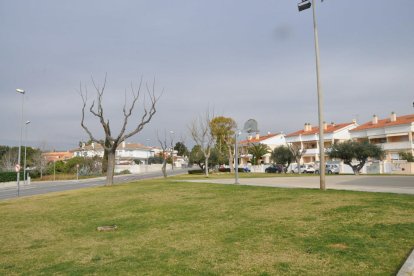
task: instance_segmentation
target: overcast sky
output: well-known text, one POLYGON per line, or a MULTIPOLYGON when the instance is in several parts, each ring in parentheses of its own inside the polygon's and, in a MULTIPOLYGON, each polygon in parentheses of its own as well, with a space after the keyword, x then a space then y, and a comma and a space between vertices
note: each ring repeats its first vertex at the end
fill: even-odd
MULTIPOLYGON (((97 1, 74 0, 68 1, 46 0, 0 0, 0 145, 18 145, 20 134, 21 95, 15 92, 16 87, 25 89, 25 120, 31 120, 28 130, 28 144, 36 147, 44 145, 57 150, 72 149, 88 137, 80 126, 82 100, 77 91, 81 82, 92 97, 91 75, 101 85, 107 72, 104 110, 116 133, 121 123, 125 89, 138 84, 141 75, 150 83, 155 76, 157 92, 165 91, 157 106, 158 111, 149 126, 128 141, 156 145, 156 133, 173 130, 177 139, 184 138, 188 144, 192 144, 187 128, 190 122, 209 108, 216 114, 234 118, 240 127, 250 118, 256 119, 262 134, 269 132, 292 132, 302 128, 305 123, 317 124, 316 76, 312 18, 311 10, 298 13, 297 1, 267 0, 219 0, 199 1, 195 0, 97 1)), ((327 122, 349 122, 355 118, 361 123, 369 121, 374 113, 382 119, 394 111, 399 115, 413 114, 414 95, 414 1, 410 0, 327 0, 317 3, 317 11, 321 60, 321 75, 324 97, 324 115, 327 122)), ((103 138, 98 123, 89 116, 87 123, 98 138, 103 138)), ((130 123, 138 122, 143 107, 139 104, 130 123)))

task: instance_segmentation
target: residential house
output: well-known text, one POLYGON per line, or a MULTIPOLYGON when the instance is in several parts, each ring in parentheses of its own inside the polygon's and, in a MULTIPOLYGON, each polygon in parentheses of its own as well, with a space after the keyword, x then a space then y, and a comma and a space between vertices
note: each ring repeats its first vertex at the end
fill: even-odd
POLYGON ((371 143, 380 145, 386 154, 385 159, 389 161, 392 160, 399 160, 400 158, 399 152, 405 152, 414 154, 414 143, 413 139, 414 133, 414 114, 401 116, 397 116, 396 113, 392 112, 389 118, 379 119, 375 114, 372 119, 372 120, 357 127, 351 130, 351 137, 353 140, 360 141, 367 140, 371 143))
POLYGON ((73 153, 69 151, 54 151, 52 152, 48 152, 42 153, 42 157, 46 160, 47 163, 52 162, 60 161, 64 161, 69 159, 73 157, 73 153))
MULTIPOLYGON (((314 163, 319 161, 319 127, 313 126, 307 122, 303 129, 286 135, 286 143, 291 144, 301 149, 302 149, 303 155, 302 153, 301 163, 314 163)), ((357 127, 358 126, 355 120, 348 123, 343 123, 337 124, 333 123, 329 124, 325 123, 323 124, 324 130, 324 146, 325 152, 334 144, 349 140, 350 140, 351 136, 349 131, 357 127)), ((330 159, 326 154, 326 160, 330 159)))
POLYGON ((271 163, 270 157, 273 150, 277 147, 282 145, 286 145, 285 137, 283 133, 274 134, 269 133, 261 137, 259 133, 254 136, 249 135, 246 140, 240 141, 239 143, 241 150, 240 163, 241 167, 251 161, 252 156, 247 153, 247 148, 252 144, 257 144, 259 143, 267 145, 269 148, 269 153, 263 156, 261 162, 265 164, 271 163))
MULTIPOLYGON (((149 157, 153 157, 156 152, 158 152, 158 149, 151 147, 145 146, 141 144, 137 143, 126 143, 124 140, 118 147, 116 151, 116 164, 132 164, 136 160, 140 160, 142 164, 146 164, 149 157)), ((96 156, 103 157, 104 155, 104 151, 103 147, 99 144, 93 142, 88 145, 83 144, 82 147, 73 150, 74 156, 92 157, 96 156)))

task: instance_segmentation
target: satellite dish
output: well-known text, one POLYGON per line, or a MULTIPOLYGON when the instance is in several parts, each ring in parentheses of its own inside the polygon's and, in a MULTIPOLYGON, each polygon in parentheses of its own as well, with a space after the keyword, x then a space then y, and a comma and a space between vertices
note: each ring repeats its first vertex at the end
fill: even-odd
POLYGON ((249 120, 245 122, 243 130, 248 133, 251 134, 249 133, 257 132, 255 133, 259 132, 258 127, 257 121, 253 119, 249 119, 249 120))

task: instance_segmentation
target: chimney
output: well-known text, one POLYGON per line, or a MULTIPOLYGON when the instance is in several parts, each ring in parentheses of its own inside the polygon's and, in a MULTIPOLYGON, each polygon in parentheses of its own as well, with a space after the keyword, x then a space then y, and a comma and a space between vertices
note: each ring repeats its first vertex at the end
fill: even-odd
POLYGON ((373 115, 372 122, 372 124, 378 124, 378 119, 377 115, 373 115))
POLYGON ((331 122, 332 127, 335 127, 337 125, 333 122, 331 122))
POLYGON ((311 131, 312 130, 312 126, 309 122, 308 124, 308 131, 311 131))
POLYGON ((250 134, 247 138, 247 140, 250 140, 248 141, 252 140, 252 136, 250 134))
POLYGON ((84 149, 85 147, 85 143, 83 141, 81 148, 84 149))
POLYGON ((357 124, 357 120, 355 119, 353 119, 352 122, 353 124, 357 124))
POLYGON ((258 140, 260 138, 260 134, 258 133, 256 133, 255 139, 258 140))
POLYGON ((324 130, 327 130, 328 126, 328 125, 324 120, 323 125, 324 130))
POLYGON ((392 112, 390 118, 391 122, 395 122, 397 119, 396 113, 394 112, 392 112))
POLYGON ((304 131, 308 131, 308 123, 305 123, 304 127, 304 131))
POLYGON ((122 147, 124 150, 126 143, 124 140, 122 143, 122 147))
POLYGON ((91 143, 92 149, 95 149, 95 143, 93 142, 91 143))

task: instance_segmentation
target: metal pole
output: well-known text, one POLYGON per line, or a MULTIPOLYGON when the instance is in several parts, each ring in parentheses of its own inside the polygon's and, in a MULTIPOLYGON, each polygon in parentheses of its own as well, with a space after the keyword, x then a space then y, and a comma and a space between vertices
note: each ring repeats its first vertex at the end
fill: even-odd
POLYGON ((54 182, 56 179, 56 168, 55 163, 56 165, 56 160, 53 161, 54 167, 54 182))
MULTIPOLYGON (((22 103, 21 114, 20 137, 18 153, 18 161, 17 163, 20 167, 21 157, 21 148, 22 144, 23 126, 23 121, 24 103, 24 97, 25 91, 21 89, 16 89, 17 92, 22 94, 22 103)), ((17 195, 19 198, 20 194, 20 168, 18 172, 17 170, 17 195)))
POLYGON ((27 180, 26 173, 27 154, 27 132, 28 124, 30 124, 30 121, 26 121, 25 126, 25 144, 24 148, 25 146, 24 155, 24 168, 23 166, 24 172, 24 184, 27 184, 26 181, 27 180))
POLYGON ((325 179, 325 163, 324 140, 324 128, 323 120, 324 122, 323 115, 323 94, 320 79, 320 65, 319 48, 318 35, 316 15, 316 2, 318 1, 313 0, 312 3, 313 18, 314 32, 315 47, 316 61, 317 88, 318 104, 319 133, 319 146, 320 168, 320 190, 326 190, 325 179))
POLYGON ((235 184, 239 184, 238 173, 238 138, 237 140, 238 134, 236 130, 235 137, 235 184))

